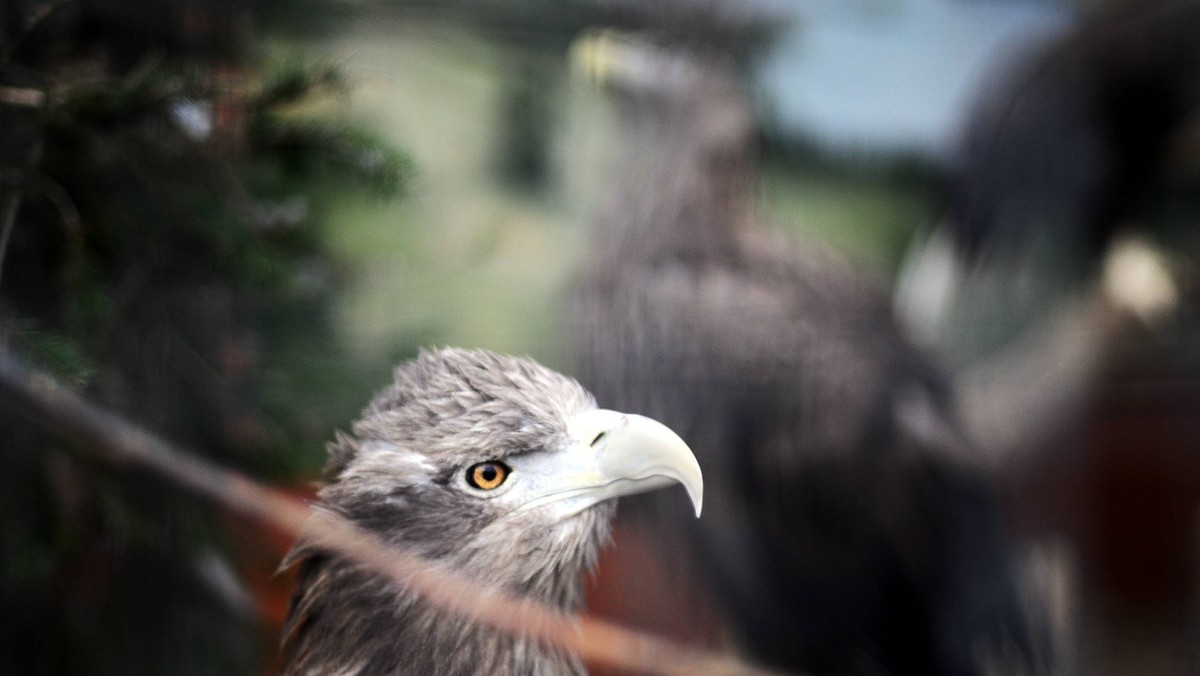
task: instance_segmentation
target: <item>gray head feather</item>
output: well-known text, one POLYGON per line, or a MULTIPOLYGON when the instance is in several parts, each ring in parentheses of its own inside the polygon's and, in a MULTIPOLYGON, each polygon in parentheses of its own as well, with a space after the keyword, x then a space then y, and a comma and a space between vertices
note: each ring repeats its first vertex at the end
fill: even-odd
MULTIPOLYGON (((577 383, 531 361, 480 351, 446 349, 425 352, 396 370, 394 382, 375 397, 349 435, 339 434, 330 446, 329 483, 320 490, 318 508, 340 514, 409 552, 463 572, 485 583, 573 611, 582 603, 580 571, 591 567, 606 536, 613 503, 602 503, 566 520, 551 521, 543 511, 506 509, 498 500, 481 499, 463 486, 465 469, 475 464, 559 447, 566 442, 569 416, 595 407, 593 398, 577 383)), ((300 580, 285 630, 289 656, 285 674, 555 674, 583 672, 578 659, 524 639, 514 638, 439 611, 377 577, 309 545, 302 538, 284 564, 300 563, 300 580)))

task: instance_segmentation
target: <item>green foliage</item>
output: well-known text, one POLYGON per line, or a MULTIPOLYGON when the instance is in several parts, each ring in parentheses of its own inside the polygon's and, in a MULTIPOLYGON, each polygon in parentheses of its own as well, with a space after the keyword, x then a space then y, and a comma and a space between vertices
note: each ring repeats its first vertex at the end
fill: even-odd
POLYGON ((252 97, 251 108, 261 110, 309 101, 315 95, 343 95, 349 92, 343 73, 335 66, 328 64, 307 64, 297 60, 287 60, 275 65, 268 73, 258 92, 252 97))
POLYGON ((31 322, 14 322, 11 327, 18 335, 4 336, 4 343, 12 346, 26 354, 45 371, 53 375, 61 381, 79 389, 85 388, 95 378, 98 368, 96 362, 86 354, 82 345, 74 338, 65 334, 40 330, 33 326, 31 322))
MULTIPOLYGON (((341 274, 325 249, 322 195, 354 188, 366 196, 398 196, 412 167, 404 154, 336 117, 336 107, 349 91, 336 67, 291 60, 259 64, 245 44, 227 40, 244 23, 246 7, 209 0, 146 7, 141 3, 41 3, 22 0, 1 9, 0 41, 0 155, 0 341, 103 404, 194 450, 261 476, 288 483, 315 474, 331 429, 347 420, 365 397, 363 369, 339 344, 331 327, 330 302, 341 274), (141 10, 164 22, 130 39, 141 10)), ((15 620, 0 620, 0 673, 248 674, 275 647, 275 636, 262 644, 252 627, 253 614, 219 571, 237 562, 226 555, 228 534, 211 511, 138 474, 117 473, 63 453, 17 412, 0 401, 0 601, 15 620)))
POLYGON ((391 147, 377 134, 333 121, 327 116, 305 112, 315 95, 342 101, 348 94, 348 84, 339 67, 325 63, 310 64, 298 59, 288 59, 274 65, 258 89, 247 102, 252 118, 247 125, 247 142, 256 154, 281 159, 292 172, 308 172, 324 169, 326 177, 370 188, 382 196, 393 196, 413 169, 407 155, 391 147))

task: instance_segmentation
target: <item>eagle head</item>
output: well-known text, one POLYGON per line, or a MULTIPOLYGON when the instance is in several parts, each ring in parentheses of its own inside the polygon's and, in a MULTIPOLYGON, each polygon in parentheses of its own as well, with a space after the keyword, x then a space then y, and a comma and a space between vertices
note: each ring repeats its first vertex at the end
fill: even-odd
MULTIPOLYGON (((591 567, 607 535, 615 497, 681 483, 700 513, 702 491, 701 470, 687 445, 668 428, 648 418, 596 408, 594 398, 577 383, 532 361, 482 351, 447 349, 426 352, 396 369, 394 382, 375 397, 348 435, 340 433, 330 447, 329 483, 320 490, 318 509, 337 513, 409 553, 451 568, 484 584, 572 610, 582 602, 581 571, 591 567)), ((533 668, 495 653, 516 654, 537 660, 536 652, 458 618, 448 618, 330 553, 317 551, 302 538, 284 565, 303 560, 300 585, 293 600, 287 631, 294 649, 289 674, 361 666, 375 674, 425 665, 442 672, 465 653, 479 656, 480 644, 488 645, 486 664, 500 673, 533 668), (438 661, 424 662, 427 654, 440 653, 438 661)))

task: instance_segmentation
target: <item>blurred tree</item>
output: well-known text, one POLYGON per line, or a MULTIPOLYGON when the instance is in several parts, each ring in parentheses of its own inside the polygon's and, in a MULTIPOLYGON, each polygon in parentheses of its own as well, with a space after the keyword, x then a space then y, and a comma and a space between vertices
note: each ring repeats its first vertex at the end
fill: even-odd
MULTIPOLYGON (((398 190, 408 163, 403 155, 314 107, 314 101, 341 99, 348 91, 336 68, 290 62, 268 67, 254 47, 262 25, 288 19, 283 3, 188 0, 149 4, 132 0, 12 0, 0 8, 0 348, 12 348, 50 368, 92 397, 163 434, 235 466, 282 482, 313 471, 330 428, 354 412, 337 391, 357 392, 358 366, 338 347, 328 318, 335 271, 322 247, 322 208, 313 188, 336 181, 388 195, 398 190)), ((254 631, 259 608, 242 585, 228 556, 228 533, 208 510, 181 503, 145 477, 107 475, 57 451, 4 402, 0 406, 0 673, 247 673, 262 665, 264 645, 274 652, 275 633, 254 631)))

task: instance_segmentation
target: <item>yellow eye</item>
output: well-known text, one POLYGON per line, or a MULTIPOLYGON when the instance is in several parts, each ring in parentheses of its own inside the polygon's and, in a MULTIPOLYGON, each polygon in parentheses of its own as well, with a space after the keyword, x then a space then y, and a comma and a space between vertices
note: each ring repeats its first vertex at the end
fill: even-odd
POLYGON ((502 485, 507 478, 510 471, 508 467, 502 463, 493 461, 475 464, 467 469, 467 480, 470 485, 480 490, 492 490, 502 485))

